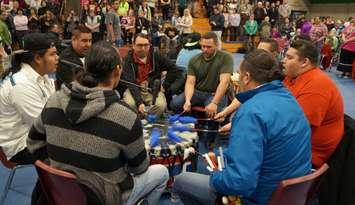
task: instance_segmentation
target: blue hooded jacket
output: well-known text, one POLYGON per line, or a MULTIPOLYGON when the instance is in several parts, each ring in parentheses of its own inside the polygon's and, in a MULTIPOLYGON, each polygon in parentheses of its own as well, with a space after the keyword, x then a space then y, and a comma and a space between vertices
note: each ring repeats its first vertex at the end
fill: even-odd
POLYGON ((264 84, 258 88, 241 93, 236 96, 242 104, 233 118, 230 139, 228 148, 225 154, 226 166, 222 171, 215 172, 211 175, 210 184, 218 193, 229 195, 237 195, 241 197, 243 205, 257 204, 262 205, 267 203, 279 182, 285 179, 306 175, 311 171, 311 131, 307 120, 296 100, 288 90, 284 87, 280 81, 276 80, 269 83, 264 84))

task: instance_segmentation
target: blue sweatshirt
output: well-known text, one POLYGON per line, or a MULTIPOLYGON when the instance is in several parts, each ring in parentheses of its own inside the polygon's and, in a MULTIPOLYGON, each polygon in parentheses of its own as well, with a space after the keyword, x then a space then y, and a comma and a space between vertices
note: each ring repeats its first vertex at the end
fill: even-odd
POLYGON ((276 80, 259 87, 239 94, 236 97, 242 104, 233 118, 229 146, 226 152, 226 167, 223 171, 215 172, 211 175, 210 184, 217 192, 228 195, 240 195, 243 205, 257 204, 260 205, 266 204, 280 181, 287 179, 305 175, 309 173, 311 168, 311 140, 310 142, 311 131, 307 120, 303 112, 295 99, 288 90, 284 87, 280 81, 276 80))

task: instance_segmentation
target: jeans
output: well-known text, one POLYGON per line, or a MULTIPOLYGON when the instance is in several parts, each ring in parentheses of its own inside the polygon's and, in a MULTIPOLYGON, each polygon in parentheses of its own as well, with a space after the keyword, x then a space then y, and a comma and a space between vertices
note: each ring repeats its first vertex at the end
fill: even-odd
POLYGON ((177 176, 176 177, 173 186, 172 192, 178 194, 184 205, 211 205, 215 203, 217 196, 215 191, 210 187, 209 182, 209 175, 205 175, 196 173, 188 172, 184 172, 177 176))
MULTIPOLYGON (((194 90, 194 93, 191 100, 191 105, 194 106, 207 106, 212 100, 214 96, 213 97, 212 93, 203 92, 196 90, 194 90)), ((186 94, 182 93, 179 95, 174 97, 171 102, 170 105, 170 107, 174 112, 179 113, 183 110, 183 106, 185 102, 185 95, 186 94)), ((219 103, 217 111, 220 112, 225 106, 227 102, 227 97, 226 99, 225 95, 219 103)))
POLYGON ((134 179, 134 186, 128 198, 124 204, 127 205, 132 205, 138 202, 143 197, 147 199, 149 205, 158 205, 161 196, 166 187, 167 182, 169 178, 168 170, 165 166, 161 165, 151 165, 146 172, 140 175, 134 176, 133 181, 134 179))
POLYGON ((124 44, 124 42, 122 38, 118 38, 120 39, 116 39, 115 44, 116 47, 122 47, 124 44))

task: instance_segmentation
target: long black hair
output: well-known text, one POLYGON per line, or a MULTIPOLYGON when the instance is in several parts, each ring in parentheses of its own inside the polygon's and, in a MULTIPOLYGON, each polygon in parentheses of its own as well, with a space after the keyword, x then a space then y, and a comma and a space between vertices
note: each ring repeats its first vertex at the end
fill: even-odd
POLYGON ((3 73, 1 74, 0 79, 0 80, 4 80, 7 76, 12 75, 20 71, 21 69, 21 64, 24 63, 30 64, 34 59, 35 56, 38 55, 42 57, 43 56, 44 56, 47 51, 47 49, 41 49, 43 50, 31 51, 26 51, 22 53, 12 54, 11 61, 11 67, 3 73))
POLYGON ((104 41, 100 41, 100 42, 93 44, 89 50, 85 59, 85 63, 84 70, 77 76, 76 80, 81 84, 87 87, 96 87, 99 83, 104 82, 109 79, 112 72, 118 65, 121 67, 121 58, 119 54, 115 48, 109 43, 104 41))
POLYGON ((268 52, 264 50, 260 49, 255 49, 249 53, 244 56, 244 59, 241 64, 240 68, 241 72, 246 71, 250 73, 252 79, 261 84, 273 81, 274 80, 280 80, 283 78, 283 74, 275 58, 268 52))

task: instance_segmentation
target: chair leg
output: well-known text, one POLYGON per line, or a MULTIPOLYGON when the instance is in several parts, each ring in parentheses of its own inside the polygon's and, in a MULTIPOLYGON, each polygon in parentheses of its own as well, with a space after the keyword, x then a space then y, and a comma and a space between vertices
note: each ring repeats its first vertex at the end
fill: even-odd
POLYGON ((9 176, 3 191, 2 195, 0 199, 0 205, 3 205, 4 203, 9 190, 10 190, 14 175, 15 175, 16 169, 17 168, 12 168, 14 169, 11 169, 9 176))

